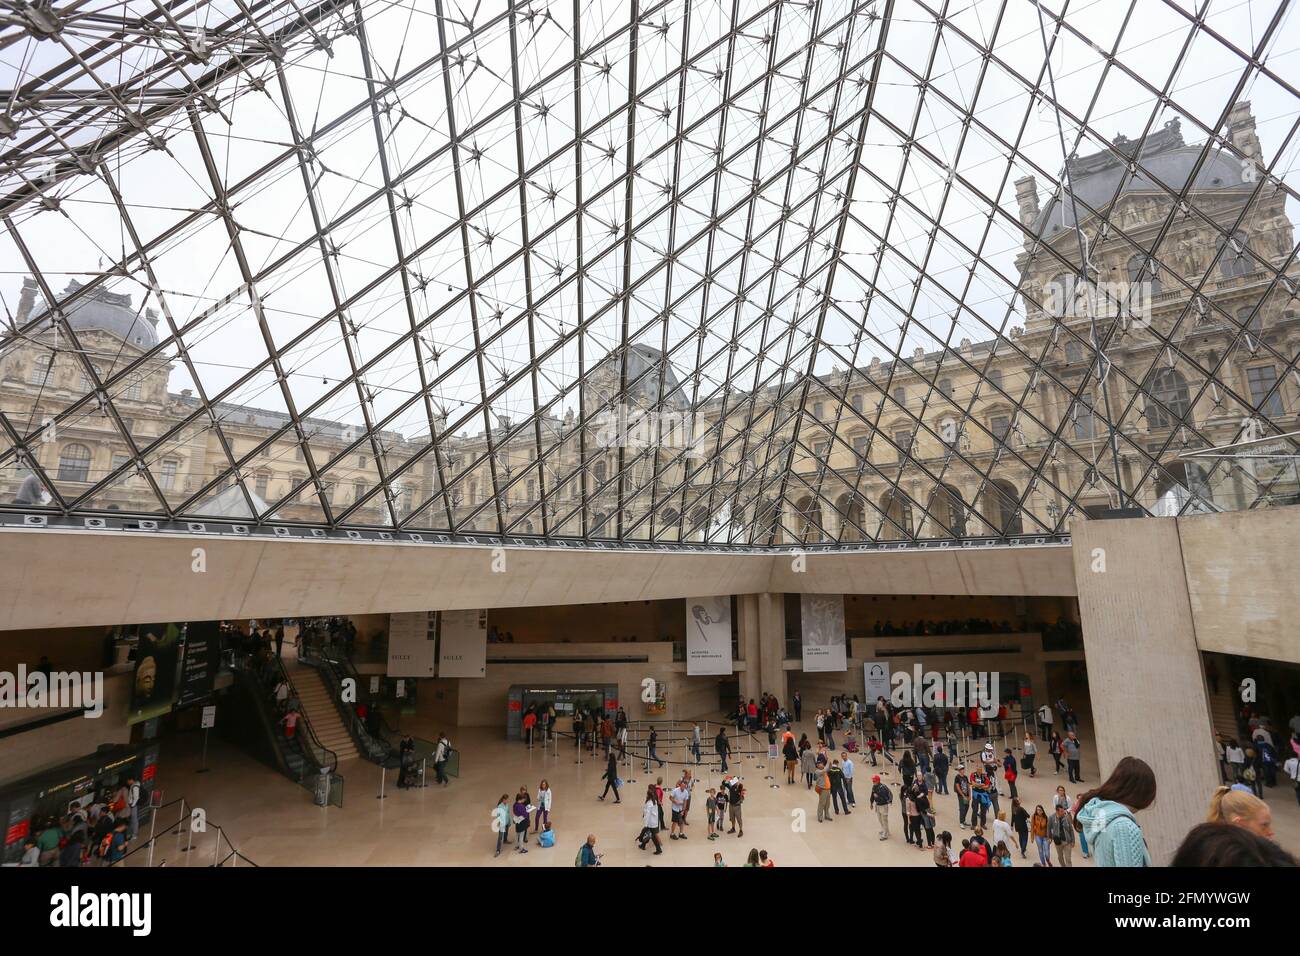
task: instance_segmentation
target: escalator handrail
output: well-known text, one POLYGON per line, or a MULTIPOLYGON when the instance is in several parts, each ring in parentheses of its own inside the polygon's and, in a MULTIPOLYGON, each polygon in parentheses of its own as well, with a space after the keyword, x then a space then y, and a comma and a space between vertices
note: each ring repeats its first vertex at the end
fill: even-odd
MULTIPOLYGON (((300 707, 298 711, 300 724, 306 729, 307 735, 315 752, 310 755, 318 767, 325 768, 332 774, 338 769, 338 758, 336 753, 323 745, 317 736, 307 714, 300 707), (327 756, 327 760, 317 758, 318 753, 327 756)), ((273 658, 275 667, 281 679, 285 680, 290 687, 291 695, 301 702, 301 698, 297 692, 296 685, 284 667, 281 659, 277 656, 273 658)), ((256 675, 248 675, 256 681, 256 675)))
MULTIPOLYGON (((381 734, 377 735, 371 733, 353 707, 343 703, 340 697, 335 697, 335 702, 352 735, 363 744, 363 750, 369 755, 369 748, 364 747, 365 741, 372 741, 379 745, 378 762, 384 763, 393 756, 393 745, 381 734)), ((343 679, 350 678, 359 686, 361 678, 345 648, 342 653, 319 653, 318 659, 337 689, 343 679)), ((382 712, 377 712, 377 715, 386 728, 382 712)))

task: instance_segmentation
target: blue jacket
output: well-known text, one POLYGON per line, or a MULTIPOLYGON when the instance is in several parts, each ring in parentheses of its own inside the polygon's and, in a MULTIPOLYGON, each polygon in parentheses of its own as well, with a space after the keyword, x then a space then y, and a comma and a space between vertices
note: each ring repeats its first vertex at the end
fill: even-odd
POLYGON ((1140 827, 1128 807, 1115 802, 1094 798, 1081 807, 1077 815, 1097 866, 1106 867, 1122 867, 1151 866, 1151 860, 1140 827))

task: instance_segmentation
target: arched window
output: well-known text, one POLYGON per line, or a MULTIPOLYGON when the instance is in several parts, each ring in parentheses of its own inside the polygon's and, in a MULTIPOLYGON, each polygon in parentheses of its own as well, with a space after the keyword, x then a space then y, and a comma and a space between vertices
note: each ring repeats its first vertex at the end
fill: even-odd
POLYGON ((966 533, 966 520, 965 507, 958 493, 950 485, 939 485, 935 493, 930 510, 932 515, 941 526, 937 529, 939 536, 964 537, 966 533))
POLYGON ((1220 238, 1218 245, 1221 254, 1219 260, 1220 268, 1225 277, 1236 277, 1248 275, 1256 270, 1255 260, 1248 250, 1246 232, 1239 230, 1229 239, 1220 238))
POLYGON ((984 493, 984 515, 992 526, 995 534, 1004 535, 1017 535, 1023 533, 1023 520, 1018 506, 1019 494, 1012 482, 998 479, 991 481, 984 493))
POLYGON ((913 523, 911 503, 903 493, 890 489, 883 494, 879 506, 883 517, 879 536, 880 540, 898 540, 913 537, 913 523))
POLYGON ((1154 428, 1171 427, 1188 419, 1191 404, 1189 391, 1185 378, 1176 369, 1164 369, 1154 377, 1148 394, 1153 401, 1147 401, 1146 408, 1149 427, 1154 428))
POLYGON ((59 458, 58 477, 59 481, 76 482, 89 482, 89 473, 92 456, 90 449, 79 443, 70 443, 63 448, 59 458))

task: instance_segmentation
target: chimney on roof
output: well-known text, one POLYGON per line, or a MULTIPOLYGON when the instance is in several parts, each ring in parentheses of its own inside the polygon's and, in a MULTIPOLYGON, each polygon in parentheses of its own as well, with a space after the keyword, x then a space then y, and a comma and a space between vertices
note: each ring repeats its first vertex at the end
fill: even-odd
POLYGON ((1262 156, 1261 145, 1256 132, 1256 123, 1251 108, 1250 101, 1235 102, 1230 110, 1225 130, 1227 138, 1234 148, 1246 157, 1256 161, 1260 160, 1262 156))
POLYGON ((1036 186, 1036 179, 1032 176, 1027 176, 1015 181, 1016 196, 1021 224, 1027 229, 1031 229, 1040 213, 1039 201, 1036 186))
POLYGON ((21 326, 28 318, 35 303, 36 297, 39 291, 39 285, 32 277, 24 277, 17 309, 14 319, 16 325, 21 326))

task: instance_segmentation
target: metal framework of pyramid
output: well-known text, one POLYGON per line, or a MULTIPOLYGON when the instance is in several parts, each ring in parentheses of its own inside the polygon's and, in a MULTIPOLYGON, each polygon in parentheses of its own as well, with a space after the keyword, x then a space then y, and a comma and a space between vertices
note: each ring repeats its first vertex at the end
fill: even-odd
POLYGON ((1297 455, 1296 251, 1290 229, 1300 153, 1300 54, 1294 5, 1284 0, 1215 4, 1185 0, 626 0, 70 0, 8 4, 0 24, 0 303, 15 395, 0 406, 0 467, 24 485, 0 512, 76 519, 115 512, 170 522, 222 513, 245 524, 626 542, 752 546, 1060 534, 1093 502, 1158 515, 1172 460, 1200 462, 1173 502, 1180 513, 1222 507, 1213 490, 1235 480, 1239 508, 1266 505, 1290 479, 1217 451, 1272 439, 1272 462, 1297 455), (1183 304, 1171 319, 1148 325, 1097 309, 1063 319, 1044 302, 1043 269, 1095 289, 1097 246, 1128 243, 1137 272, 1183 304), (102 468, 49 449, 94 421, 119 449, 102 468), (1178 238, 1194 222, 1208 251, 1194 270, 1178 238), (1135 194, 1158 216, 1138 230, 1122 198, 1135 194), (601 433, 653 420, 651 442, 601 433), (104 509, 107 492, 131 484, 134 504, 104 509), (685 422, 687 440, 664 440, 663 419, 685 422), (1249 101, 1254 140, 1232 133, 1249 101), (1225 302, 1251 279, 1247 309, 1225 302), (159 414, 140 426, 156 380, 159 414))

